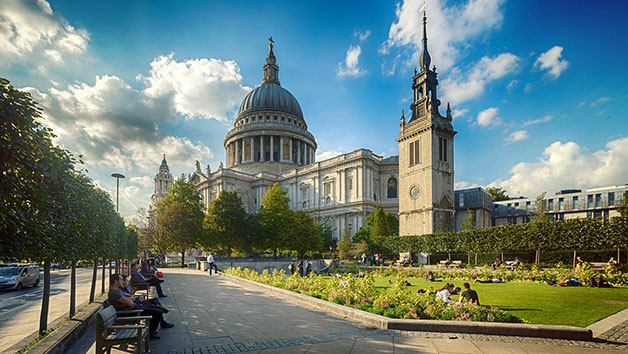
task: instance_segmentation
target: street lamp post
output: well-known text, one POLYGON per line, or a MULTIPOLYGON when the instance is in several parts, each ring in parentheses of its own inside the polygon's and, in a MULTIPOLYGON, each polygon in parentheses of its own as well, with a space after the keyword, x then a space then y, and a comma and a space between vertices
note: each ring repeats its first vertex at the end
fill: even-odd
POLYGON ((121 178, 125 178, 125 176, 119 173, 113 173, 111 176, 115 178, 116 178, 117 182, 116 197, 116 209, 119 213, 119 181, 121 178))

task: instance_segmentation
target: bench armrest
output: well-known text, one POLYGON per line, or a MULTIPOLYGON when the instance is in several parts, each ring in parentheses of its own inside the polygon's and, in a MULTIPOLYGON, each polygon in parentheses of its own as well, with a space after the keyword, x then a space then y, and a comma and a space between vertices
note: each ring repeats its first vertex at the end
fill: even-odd
POLYGON ((116 311, 117 314, 125 314, 140 313, 144 311, 140 309, 135 309, 137 310, 124 310, 116 311))
POLYGON ((105 326, 104 329, 142 329, 146 328, 146 326, 138 325, 112 325, 110 326, 105 326))

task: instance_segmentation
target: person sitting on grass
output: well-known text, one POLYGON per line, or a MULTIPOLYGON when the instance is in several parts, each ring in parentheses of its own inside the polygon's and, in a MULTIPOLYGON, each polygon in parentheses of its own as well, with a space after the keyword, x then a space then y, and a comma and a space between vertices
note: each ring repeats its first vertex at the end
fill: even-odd
POLYGON ((589 281, 589 285, 590 287, 605 288, 611 288, 613 287, 611 284, 604 280, 599 276, 595 279, 592 277, 590 277, 589 281))
POLYGON ((450 294, 451 295, 460 295, 461 289, 460 287, 456 287, 450 294))
POLYGON ((522 261, 517 257, 514 258, 516 259, 512 262, 511 266, 511 270, 513 270, 513 271, 519 267, 522 263, 522 261))
POLYGON ((492 266, 493 270, 495 270, 503 263, 501 259, 498 257, 496 257, 494 263, 493 261, 492 266))
POLYGON ((437 300, 441 300, 446 303, 451 303, 455 302, 450 298, 451 290, 452 292, 454 288, 454 284, 446 283, 444 287, 439 290, 436 294, 436 298, 437 300))
POLYGON ((476 291, 470 288, 470 284, 468 283, 464 283, 463 286, 465 290, 464 290, 459 298, 459 302, 462 303, 466 300, 467 302, 477 304, 475 305, 480 305, 478 295, 476 291))
POLYGON ((475 282, 478 283, 503 283, 504 281, 500 278, 495 278, 487 280, 478 280, 476 277, 475 282))
POLYGON ((427 276, 425 280, 427 281, 425 282, 436 282, 435 276, 433 272, 431 271, 429 271, 427 276))

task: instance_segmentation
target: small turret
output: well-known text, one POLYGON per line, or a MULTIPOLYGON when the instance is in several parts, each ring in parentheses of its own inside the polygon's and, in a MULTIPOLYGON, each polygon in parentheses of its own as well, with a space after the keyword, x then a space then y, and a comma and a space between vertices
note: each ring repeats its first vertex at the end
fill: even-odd
POLYGON ((449 102, 447 103, 446 118, 449 118, 447 119, 452 120, 452 118, 450 106, 449 102))

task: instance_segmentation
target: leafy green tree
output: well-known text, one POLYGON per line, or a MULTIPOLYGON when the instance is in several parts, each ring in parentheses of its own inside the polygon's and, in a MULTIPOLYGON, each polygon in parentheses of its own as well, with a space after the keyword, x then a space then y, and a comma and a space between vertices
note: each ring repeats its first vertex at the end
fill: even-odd
POLYGON ((197 246, 204 235, 203 225, 204 214, 200 196, 193 183, 185 181, 184 174, 174 182, 174 183, 165 198, 157 203, 157 216, 156 218, 157 226, 164 234, 169 250, 181 252, 182 258, 182 267, 185 267, 185 250, 197 246))
POLYGON ((467 209, 467 216, 464 217, 463 220, 461 227, 462 230, 471 230, 476 229, 476 211, 471 209, 467 209))
POLYGON ((503 189, 498 187, 490 187, 486 188, 486 191, 492 195, 492 199, 494 201, 492 202, 509 200, 511 198, 505 193, 507 192, 503 189))
POLYGON ((352 253, 355 258, 360 258, 362 254, 369 254, 369 246, 367 242, 363 240, 364 241, 358 242, 353 244, 352 249, 352 253))
POLYGON ((352 246, 351 237, 350 237, 348 228, 345 227, 341 236, 341 240, 337 242, 337 246, 339 253, 339 257, 342 259, 348 259, 351 257, 352 253, 352 246))
POLYGON ((321 252, 332 252, 336 250, 337 243, 333 236, 333 231, 332 226, 328 223, 317 223, 318 232, 322 239, 323 243, 321 252))
POLYGON ((221 248, 226 251, 229 257, 233 249, 244 250, 247 248, 247 215, 240 197, 236 191, 228 191, 222 190, 217 198, 211 202, 203 222, 206 232, 201 244, 204 248, 209 249, 221 248))
POLYGON ((302 258, 309 252, 313 252, 320 251, 323 245, 323 240, 321 236, 317 225, 312 217, 308 213, 301 211, 294 213, 292 222, 290 242, 289 248, 297 252, 300 258, 302 258))
POLYGON ((264 236, 264 244, 273 251, 273 257, 276 258, 278 249, 285 249, 289 247, 291 233, 290 228, 294 213, 289 206, 289 200, 285 191, 280 188, 278 183, 274 183, 267 191, 262 199, 262 207, 259 212, 259 220, 260 228, 264 236))
POLYGON ((387 236, 391 235, 390 228, 387 217, 386 216, 381 205, 378 205, 373 215, 373 223, 371 228, 370 237, 381 236, 387 236))
POLYGON ((532 209, 533 213, 532 217, 532 221, 545 221, 549 220, 547 204, 546 200, 545 200, 547 192, 543 192, 536 197, 534 205, 532 209))

